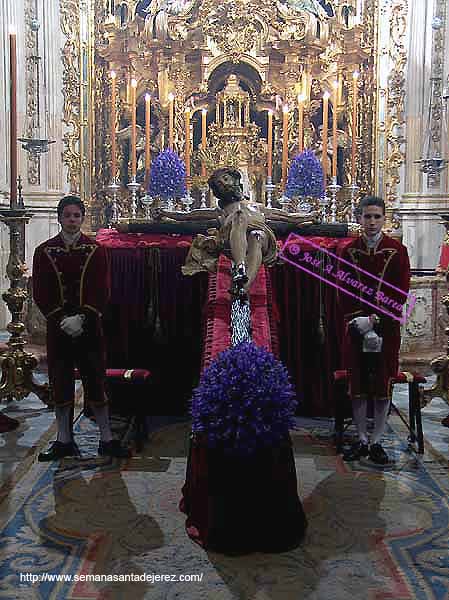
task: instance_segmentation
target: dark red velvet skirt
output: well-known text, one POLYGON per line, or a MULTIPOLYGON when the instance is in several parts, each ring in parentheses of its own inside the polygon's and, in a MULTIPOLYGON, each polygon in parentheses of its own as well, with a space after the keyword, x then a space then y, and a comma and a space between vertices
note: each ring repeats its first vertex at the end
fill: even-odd
POLYGON ((220 449, 209 449, 203 440, 193 439, 190 446, 185 483, 179 508, 187 515, 186 528, 189 537, 208 550, 235 554, 253 552, 281 552, 296 547, 303 538, 307 523, 306 517, 298 496, 296 472, 290 438, 278 448, 261 450, 248 457, 231 456, 220 449))

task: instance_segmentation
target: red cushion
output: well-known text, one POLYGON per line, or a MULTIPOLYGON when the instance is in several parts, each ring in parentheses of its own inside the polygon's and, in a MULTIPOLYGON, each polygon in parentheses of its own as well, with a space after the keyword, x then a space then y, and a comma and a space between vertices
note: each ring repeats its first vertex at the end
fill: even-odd
MULTIPOLYGON (((426 378, 419 374, 415 373, 399 372, 396 376, 391 379, 391 384, 402 383, 412 383, 406 378, 410 375, 414 376, 413 377, 413 383, 423 384, 427 382, 426 378)), ((338 370, 334 372, 334 381, 337 382, 344 381, 348 379, 348 372, 345 370, 338 370)))
MULTIPOLYGON (((119 380, 125 382, 134 381, 146 381, 151 375, 150 371, 143 369, 106 369, 106 375, 107 379, 112 380, 119 380)), ((80 380, 80 374, 79 369, 75 369, 75 378, 80 380)))
POLYGON ((335 382, 344 381, 348 379, 348 374, 347 370, 336 370, 338 371, 334 371, 334 380, 335 382))
POLYGON ((106 369, 106 377, 109 379, 118 379, 124 381, 146 381, 151 375, 150 371, 143 369, 106 369))
POLYGON ((400 372, 391 380, 392 384, 399 383, 411 383, 407 377, 412 376, 413 376, 413 383, 423 384, 427 382, 426 378, 421 375, 417 373, 400 372))

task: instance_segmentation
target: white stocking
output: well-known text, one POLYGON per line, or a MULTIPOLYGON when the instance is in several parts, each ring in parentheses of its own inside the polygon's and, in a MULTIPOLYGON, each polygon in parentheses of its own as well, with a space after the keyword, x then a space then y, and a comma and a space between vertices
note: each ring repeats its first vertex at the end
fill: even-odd
POLYGON ((366 396, 362 395, 352 399, 352 405, 353 419, 355 423, 360 441, 365 444, 369 443, 368 442, 367 423, 367 407, 368 401, 366 396))
POLYGON ((90 404, 95 417, 96 422, 99 428, 101 441, 108 442, 112 440, 112 435, 110 425, 108 405, 106 404, 99 406, 94 404, 90 404))
POLYGON ((375 444, 379 442, 383 435, 385 430, 388 416, 390 404, 390 400, 387 398, 380 399, 376 398, 374 401, 374 429, 371 438, 371 443, 375 444))

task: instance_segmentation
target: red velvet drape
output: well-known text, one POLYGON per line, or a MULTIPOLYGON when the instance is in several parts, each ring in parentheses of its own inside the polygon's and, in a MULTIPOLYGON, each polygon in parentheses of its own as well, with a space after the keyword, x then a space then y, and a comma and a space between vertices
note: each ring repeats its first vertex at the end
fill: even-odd
MULTIPOLYGON (((149 368, 153 374, 155 391, 151 412, 170 410, 174 413, 185 410, 193 387, 199 382, 207 289, 207 273, 186 278, 180 273, 192 238, 188 235, 137 234, 120 234, 112 230, 102 230, 97 236, 97 240, 107 247, 110 257, 112 276, 112 296, 110 309, 105 319, 110 367, 149 368)), ((269 284, 270 324, 278 326, 280 358, 287 366, 297 390, 301 414, 317 416, 333 415, 333 394, 332 373, 340 364, 341 320, 338 315, 335 289, 291 265, 282 263, 266 271, 269 284)), ((346 239, 312 238, 314 242, 334 251, 342 244, 347 243, 346 239)))

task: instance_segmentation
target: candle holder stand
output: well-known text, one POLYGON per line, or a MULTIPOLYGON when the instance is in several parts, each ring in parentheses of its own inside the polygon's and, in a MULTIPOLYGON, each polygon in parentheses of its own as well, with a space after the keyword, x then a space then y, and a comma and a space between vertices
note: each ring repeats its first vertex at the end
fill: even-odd
POLYGON ((22 233, 32 214, 24 209, 16 208, 0 210, 0 219, 9 229, 10 248, 6 274, 10 281, 10 288, 1 295, 5 301, 13 319, 6 327, 11 336, 7 343, 8 349, 1 356, 1 366, 0 399, 5 398, 20 400, 34 392, 44 404, 50 405, 50 393, 48 384, 38 384, 33 377, 33 370, 38 366, 38 359, 32 354, 23 350, 26 342, 23 336, 26 327, 22 321, 23 309, 28 294, 23 285, 23 279, 27 268, 21 257, 21 250, 24 241, 22 233))
POLYGON ((289 212, 289 208, 291 200, 283 194, 279 199, 279 203, 281 204, 283 210, 287 213, 289 212))
POLYGON ((352 183, 349 187, 350 195, 350 222, 354 222, 355 220, 355 202, 359 188, 356 183, 352 183))
POLYGON ((152 208, 154 204, 154 200, 153 197, 148 194, 145 194, 141 199, 141 203, 143 204, 145 211, 145 218, 149 221, 153 221, 152 208))
POLYGON ((208 188, 209 187, 203 186, 200 188, 201 196, 201 200, 200 209, 206 209, 207 207, 206 200, 208 188))
POLYGON ((191 208, 190 208, 193 203, 193 198, 190 193, 190 191, 188 188, 187 191, 185 195, 181 200, 182 203, 184 207, 185 212, 190 212, 191 208))
POLYGON ((272 177, 268 176, 267 175, 266 184, 266 204, 267 208, 272 208, 272 196, 275 189, 275 185, 272 182, 272 177))
POLYGON ((131 193, 130 210, 130 219, 136 219, 137 215, 137 193, 140 188, 140 184, 136 182, 135 178, 134 178, 127 186, 131 193))
POLYGON ((120 212, 117 201, 118 195, 119 189, 120 191, 120 186, 114 178, 111 184, 106 189, 111 193, 112 199, 112 210, 110 222, 108 224, 109 227, 114 223, 118 221, 120 217, 120 212))
POLYGON ((327 194, 326 190, 323 195, 319 200, 319 209, 321 213, 321 222, 323 223, 327 223, 328 221, 328 214, 329 199, 327 195, 327 194))
POLYGON ((328 187, 331 196, 330 205, 330 215, 331 223, 336 223, 337 219, 337 194, 341 187, 337 182, 337 177, 333 175, 332 179, 332 183, 328 187))

